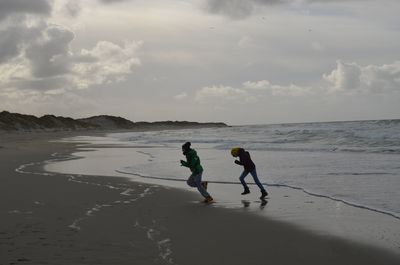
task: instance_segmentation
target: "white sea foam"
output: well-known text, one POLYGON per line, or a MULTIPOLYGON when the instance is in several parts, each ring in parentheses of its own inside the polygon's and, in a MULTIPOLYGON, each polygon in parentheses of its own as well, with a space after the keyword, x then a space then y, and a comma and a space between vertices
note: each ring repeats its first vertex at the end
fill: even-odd
POLYGON ((122 195, 127 196, 131 196, 133 191, 135 190, 133 189, 129 188, 120 193, 122 195))
MULTIPOLYGON (((79 217, 74 220, 71 225, 67 226, 71 228, 78 231, 81 230, 81 226, 79 224, 83 221, 89 218, 93 217, 104 208, 108 207, 112 207, 116 205, 125 204, 130 204, 152 193, 151 188, 153 187, 150 187, 145 189, 142 193, 136 194, 132 193, 133 189, 130 189, 129 193, 125 193, 125 194, 120 193, 121 195, 128 196, 132 196, 133 198, 124 201, 118 200, 111 202, 103 204, 96 204, 91 208, 88 209, 84 215, 84 216, 79 217)), ((93 183, 87 182, 78 182, 88 185, 93 185, 93 183)), ((105 185, 105 187, 109 188, 109 185, 105 185)))
POLYGON ((165 238, 161 237, 163 236, 161 229, 157 229, 157 224, 156 220, 152 220, 152 224, 150 225, 141 225, 137 219, 133 227, 142 229, 146 231, 146 235, 149 240, 155 243, 157 248, 159 252, 159 256, 163 262, 167 263, 168 264, 175 264, 172 258, 172 250, 171 246, 173 241, 169 238, 165 238))
MULTIPOLYGON (((158 187, 155 185, 153 185, 144 189, 142 193, 136 194, 134 192, 135 190, 131 188, 126 188, 126 185, 116 186, 95 182, 97 181, 84 180, 84 175, 78 174, 71 175, 66 176, 69 181, 81 184, 101 187, 114 190, 121 190, 123 191, 119 194, 124 196, 133 197, 128 200, 123 201, 119 200, 113 202, 102 204, 96 204, 91 208, 86 211, 84 215, 73 220, 71 224, 67 226, 72 229, 77 231, 81 230, 80 223, 89 218, 94 217, 96 213, 100 211, 106 207, 111 207, 118 204, 130 204, 151 194, 153 188, 158 187)), ((69 160, 76 159, 76 156, 64 156, 54 152, 51 156, 54 158, 45 161, 28 163, 21 165, 14 170, 21 174, 30 174, 46 176, 54 176, 54 173, 39 171, 31 169, 33 167, 38 167, 59 161, 64 161, 69 160)), ((32 212, 22 212, 18 210, 9 211, 10 214, 32 214, 32 212)), ((34 204, 38 205, 42 205, 42 203, 34 200, 34 204)))

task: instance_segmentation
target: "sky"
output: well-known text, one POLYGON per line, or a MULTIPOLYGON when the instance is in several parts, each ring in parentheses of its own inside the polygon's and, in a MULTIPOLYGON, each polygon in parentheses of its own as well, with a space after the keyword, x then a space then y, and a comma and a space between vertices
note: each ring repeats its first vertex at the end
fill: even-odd
POLYGON ((148 0, 0 0, 0 110, 37 115, 51 114, 80 118, 103 114, 120 116, 135 121, 183 120, 205 122, 225 122, 232 125, 378 119, 400 119, 400 0, 148 0))

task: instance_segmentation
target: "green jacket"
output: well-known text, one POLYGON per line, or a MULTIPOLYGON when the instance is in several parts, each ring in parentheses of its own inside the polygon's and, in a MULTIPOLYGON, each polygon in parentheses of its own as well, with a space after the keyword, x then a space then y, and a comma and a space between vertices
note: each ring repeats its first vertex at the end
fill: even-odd
POLYGON ((197 153, 194 149, 190 149, 185 155, 187 161, 185 161, 181 160, 181 165, 187 167, 191 169, 192 174, 198 174, 203 171, 203 169, 200 163, 200 159, 197 154, 197 153))

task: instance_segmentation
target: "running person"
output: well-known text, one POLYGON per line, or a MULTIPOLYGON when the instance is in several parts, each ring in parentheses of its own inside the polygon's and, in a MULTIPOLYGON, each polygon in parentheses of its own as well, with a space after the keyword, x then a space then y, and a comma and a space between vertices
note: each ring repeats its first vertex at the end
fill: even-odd
POLYGON ((239 178, 240 181, 244 188, 244 190, 241 194, 243 195, 251 193, 250 192, 249 188, 244 179, 250 173, 252 176, 255 182, 260 189, 261 193, 261 195, 260 199, 264 199, 268 194, 268 193, 263 186, 259 180, 257 175, 256 168, 256 167, 250 156, 249 152, 240 147, 236 147, 231 149, 231 154, 234 158, 239 157, 239 160, 234 160, 235 163, 244 167, 244 170, 239 178))
POLYGON ((186 157, 186 161, 181 160, 181 166, 187 167, 191 170, 192 174, 187 180, 187 184, 192 187, 196 187, 203 197, 205 198, 203 202, 208 203, 213 201, 213 199, 207 191, 207 182, 202 182, 202 177, 203 169, 200 162, 200 158, 198 157, 197 153, 194 149, 190 148, 191 144, 190 142, 186 142, 186 143, 182 145, 182 152, 186 157))

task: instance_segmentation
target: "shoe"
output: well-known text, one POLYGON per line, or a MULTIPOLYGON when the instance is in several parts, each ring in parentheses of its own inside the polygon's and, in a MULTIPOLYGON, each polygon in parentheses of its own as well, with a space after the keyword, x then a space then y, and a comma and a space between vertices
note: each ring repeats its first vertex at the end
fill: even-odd
POLYGON ((203 202, 205 203, 209 203, 213 201, 213 198, 210 196, 209 196, 205 198, 203 202))
POLYGON ((208 181, 204 181, 202 182, 201 183, 201 184, 206 191, 208 186, 208 181))
POLYGON ((261 191, 261 195, 260 199, 264 199, 267 195, 268 197, 268 192, 264 190, 261 191))
POLYGON ((248 187, 246 187, 242 193, 241 194, 241 195, 245 195, 250 193, 250 191, 248 187))

